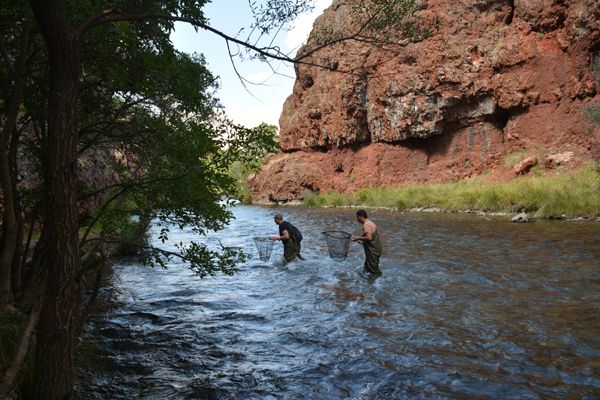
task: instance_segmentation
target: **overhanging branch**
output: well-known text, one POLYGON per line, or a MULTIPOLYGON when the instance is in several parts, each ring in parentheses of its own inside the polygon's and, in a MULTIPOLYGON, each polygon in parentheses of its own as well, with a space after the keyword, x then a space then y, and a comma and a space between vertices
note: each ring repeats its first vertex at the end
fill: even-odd
MULTIPOLYGON (((295 57, 283 52, 271 42, 268 47, 260 47, 257 43, 253 44, 248 41, 239 39, 211 26, 199 19, 165 13, 149 12, 134 14, 128 14, 116 7, 103 10, 80 25, 78 29, 79 35, 83 35, 89 30, 103 24, 130 21, 161 20, 173 22, 183 22, 212 33, 224 39, 230 50, 230 43, 234 43, 247 49, 255 52, 262 58, 310 66, 352 75, 358 75, 354 70, 347 70, 333 69, 328 65, 308 60, 316 53, 326 47, 349 41, 367 42, 371 44, 379 43, 378 39, 363 34, 368 27, 378 15, 385 11, 385 7, 381 6, 373 13, 368 15, 367 19, 361 24, 354 33, 331 39, 295 57)), ((406 45, 410 40, 392 43, 398 45, 406 45)), ((386 41, 387 46, 393 44, 386 41)))

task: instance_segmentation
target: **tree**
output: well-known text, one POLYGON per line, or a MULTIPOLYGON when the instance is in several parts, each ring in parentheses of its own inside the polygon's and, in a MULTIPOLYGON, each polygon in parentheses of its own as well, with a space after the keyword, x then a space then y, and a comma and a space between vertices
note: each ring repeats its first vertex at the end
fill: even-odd
MULTIPOLYGON (((28 9, 20 2, 10 2, 11 8, 22 22, 15 27, 2 26, 6 44, 2 51, 6 66, 4 98, 17 94, 16 109, 9 100, 4 100, 2 155, 9 154, 8 161, 1 164, 4 214, 2 245, 18 249, 19 227, 23 226, 16 193, 15 174, 16 131, 30 130, 26 148, 36 157, 43 177, 43 190, 31 191, 29 237, 38 223, 43 229, 30 261, 25 250, 23 260, 31 263, 30 271, 43 271, 46 284, 45 299, 37 334, 35 373, 36 398, 71 398, 72 376, 71 353, 85 309, 81 303, 87 271, 99 270, 92 254, 102 254, 105 245, 118 243, 132 245, 120 235, 128 229, 128 217, 134 213, 147 220, 155 217, 164 224, 161 237, 167 239, 169 223, 191 226, 200 233, 222 227, 231 215, 219 200, 235 193, 235 182, 227 172, 232 161, 255 159, 261 147, 253 146, 255 142, 265 144, 265 129, 250 130, 231 124, 215 111, 216 102, 210 93, 216 82, 204 67, 202 58, 176 53, 168 38, 174 22, 181 21, 211 32, 224 39, 228 47, 241 46, 249 51, 246 56, 264 59, 321 65, 314 55, 324 46, 349 40, 368 40, 367 31, 380 32, 371 36, 371 42, 391 42, 392 38, 381 34, 379 16, 393 12, 401 2, 377 0, 357 1, 357 16, 369 15, 365 23, 357 22, 350 36, 332 32, 314 49, 304 49, 296 56, 285 54, 268 40, 265 46, 261 40, 310 6, 310 0, 269 0, 265 6, 253 6, 256 21, 249 36, 243 40, 219 31, 209 25, 202 11, 205 1, 190 0, 168 1, 143 0, 107 2, 103 1, 30 0, 28 9), (99 150, 114 156, 111 168, 116 176, 116 182, 100 187, 80 181, 78 164, 83 154, 99 150), (93 205, 88 215, 81 215, 80 208, 85 201, 93 205), (11 133, 12 150, 6 151, 9 141, 5 130, 11 133), (38 47, 40 33, 44 46, 38 47), (358 7, 373 4, 376 8, 358 7)), ((146 259, 162 264, 166 257, 183 257, 201 277, 219 271, 233 272, 235 254, 231 249, 211 250, 196 242, 175 253, 155 248, 144 249, 146 259)), ((8 264, 15 265, 16 251, 3 253, 1 274, 8 273, 8 264)), ((5 288, 5 301, 9 301, 11 288, 5 288)))
POLYGON ((12 295, 11 289, 13 260, 17 247, 17 237, 19 233, 19 209, 16 197, 16 181, 14 165, 11 165, 11 155, 16 153, 15 149, 20 132, 17 128, 18 115, 24 92, 26 67, 26 61, 30 47, 30 40, 31 36, 29 18, 23 10, 13 4, 8 4, 4 11, 4 16, 10 18, 18 23, 5 28, 7 42, 4 38, 0 38, 0 48, 4 61, 4 66, 2 75, 3 86, 2 95, 4 116, 0 134, 0 177, 3 201, 2 242, 2 251, 0 257, 0 308, 11 301, 12 295), (10 47, 14 50, 11 55, 10 47))
POLYGON ((236 180, 236 197, 244 203, 251 203, 252 199, 247 180, 251 174, 255 173, 260 167, 266 156, 277 151, 279 147, 278 142, 278 126, 263 123, 252 129, 259 139, 243 149, 238 156, 239 159, 232 163, 229 169, 229 174, 236 180))

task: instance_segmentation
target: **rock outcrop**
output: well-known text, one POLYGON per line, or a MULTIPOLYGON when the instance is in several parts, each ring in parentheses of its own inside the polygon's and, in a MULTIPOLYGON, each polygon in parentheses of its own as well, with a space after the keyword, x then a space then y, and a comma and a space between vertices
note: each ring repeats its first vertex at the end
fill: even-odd
MULTIPOLYGON (((363 43, 349 41, 322 49, 311 60, 330 69, 298 64, 293 94, 286 101, 280 120, 280 141, 282 152, 268 158, 257 175, 250 179, 254 200, 283 202, 302 198, 307 191, 351 191, 361 187, 400 185, 409 182, 450 181, 488 172, 490 176, 512 176, 512 166, 503 162, 507 155, 520 151, 526 156, 537 156, 572 151, 578 161, 595 157, 600 136, 600 129, 584 117, 582 110, 600 99, 596 77, 590 67, 592 59, 600 52, 600 2, 596 0, 428 0, 416 15, 433 32, 425 40, 394 47, 394 51, 374 48, 363 43)), ((334 0, 332 6, 316 21, 306 47, 310 48, 325 29, 341 29, 351 11, 347 0, 334 0)))
POLYGON ((538 165, 538 161, 537 157, 533 156, 532 156, 525 159, 514 166, 513 169, 516 175, 524 175, 528 173, 531 169, 537 165, 538 165))
MULTIPOLYGON (((122 182, 116 169, 126 168, 134 174, 139 173, 132 161, 128 159, 125 153, 113 145, 105 144, 106 145, 93 147, 80 152, 77 159, 78 173, 78 187, 82 193, 95 191, 99 188, 107 188, 122 182)), ((39 158, 20 148, 17 158, 18 171, 17 184, 20 190, 30 190, 36 188, 41 188, 43 179, 38 172, 42 170, 39 164, 39 158)), ((90 197, 82 196, 78 201, 78 210, 81 219, 90 217, 95 210, 103 204, 104 200, 101 196, 90 197)), ((32 135, 32 132, 25 132, 26 135, 32 135)), ((31 137, 27 139, 34 141, 31 137)))
POLYGON ((574 157, 574 152, 571 151, 563 153, 555 154, 550 154, 546 156, 544 161, 547 168, 552 168, 569 163, 574 157))

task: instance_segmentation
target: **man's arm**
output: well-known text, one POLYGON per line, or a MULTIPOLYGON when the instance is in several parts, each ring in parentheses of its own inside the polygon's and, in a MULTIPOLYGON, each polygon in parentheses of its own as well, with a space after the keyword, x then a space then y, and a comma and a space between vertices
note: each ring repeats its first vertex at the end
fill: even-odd
POLYGON ((372 240, 372 233, 369 229, 365 228, 363 231, 363 236, 355 236, 351 238, 352 241, 356 241, 365 240, 369 241, 372 240))
POLYGON ((277 240, 286 240, 290 238, 288 231, 289 230, 284 230, 281 236, 276 236, 272 237, 272 240, 276 241, 277 240))

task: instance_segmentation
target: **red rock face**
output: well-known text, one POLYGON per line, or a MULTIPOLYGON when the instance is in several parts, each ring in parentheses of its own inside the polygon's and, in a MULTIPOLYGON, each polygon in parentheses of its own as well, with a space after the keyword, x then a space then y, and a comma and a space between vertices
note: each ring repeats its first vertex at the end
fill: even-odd
MULTIPOLYGON (((455 1, 429 0, 417 14, 425 25, 434 29, 426 40, 382 51, 353 41, 322 49, 309 60, 336 70, 299 64, 293 93, 286 101, 280 120, 280 142, 283 152, 269 158, 250 183, 255 200, 280 202, 301 199, 307 191, 351 191, 362 187, 395 186, 410 182, 436 182, 460 179, 491 170, 493 176, 509 176, 512 167, 502 164, 507 155, 524 149, 541 156, 573 150, 575 163, 597 156, 600 129, 585 118, 582 112, 592 102, 600 100, 596 79, 590 67, 591 61, 600 51, 600 2, 596 0, 459 0, 455 1)), ((324 28, 345 26, 350 11, 346 1, 334 0, 333 4, 316 22, 306 48, 315 43, 324 28)))

